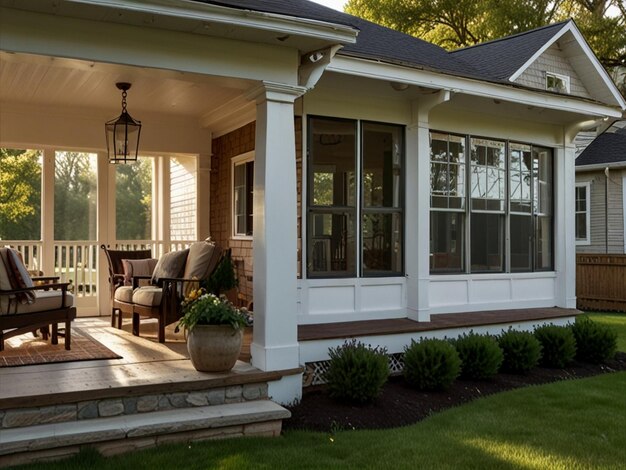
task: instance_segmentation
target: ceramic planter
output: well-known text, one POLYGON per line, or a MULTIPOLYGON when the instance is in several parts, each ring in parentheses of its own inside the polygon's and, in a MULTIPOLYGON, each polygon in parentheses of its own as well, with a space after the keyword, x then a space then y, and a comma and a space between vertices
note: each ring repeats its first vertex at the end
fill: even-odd
POLYGON ((196 370, 206 372, 218 372, 230 370, 235 364, 240 354, 243 336, 243 329, 235 329, 229 325, 196 325, 192 331, 188 333, 187 346, 191 361, 196 370))

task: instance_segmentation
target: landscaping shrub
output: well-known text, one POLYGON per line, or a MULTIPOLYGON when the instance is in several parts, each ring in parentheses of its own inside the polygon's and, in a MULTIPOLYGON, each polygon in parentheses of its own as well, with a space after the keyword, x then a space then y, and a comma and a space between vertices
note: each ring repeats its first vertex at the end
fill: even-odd
POLYGON ((613 358, 617 349, 617 333, 607 326, 594 322, 588 316, 578 316, 572 330, 576 343, 576 358, 579 360, 594 363, 600 363, 613 358))
POLYGON ((406 380, 409 384, 421 390, 439 390, 448 388, 459 375, 461 363, 459 356, 455 348, 448 341, 437 339, 423 339, 419 342, 412 341, 411 345, 405 348, 403 373, 406 380))
POLYGON ((486 335, 481 335, 470 332, 459 337, 454 343, 461 360, 461 377, 471 379, 487 379, 492 377, 498 372, 503 360, 503 354, 496 340, 492 336, 486 335))
POLYGON ((520 374, 524 374, 528 372, 538 364, 541 357, 541 344, 531 332, 521 331, 510 329, 501 334, 498 339, 498 343, 503 353, 504 359, 502 365, 502 370, 513 373, 520 374))
POLYGON ((327 382, 330 396, 339 400, 358 403, 365 403, 374 400, 379 394, 389 375, 387 353, 386 348, 374 348, 353 340, 345 342, 342 346, 329 349, 330 361, 329 367, 324 376, 327 382))
POLYGON ((572 362, 576 354, 576 342, 571 327, 565 326, 546 325, 535 329, 534 335, 538 339, 542 346, 542 355, 541 364, 547 367, 551 367, 562 368, 572 362))

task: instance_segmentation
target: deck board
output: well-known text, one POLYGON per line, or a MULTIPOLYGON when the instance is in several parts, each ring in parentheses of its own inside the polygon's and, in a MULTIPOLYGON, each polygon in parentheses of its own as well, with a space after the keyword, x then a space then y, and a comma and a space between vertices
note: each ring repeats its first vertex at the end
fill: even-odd
POLYGON ((505 324, 537 320, 547 320, 574 316, 580 313, 577 309, 551 308, 541 308, 486 311, 431 315, 431 322, 419 322, 405 318, 357 321, 306 325, 299 325, 298 330, 298 341, 312 341, 316 340, 350 338, 357 337, 420 332, 456 328, 465 328, 488 325, 505 324))

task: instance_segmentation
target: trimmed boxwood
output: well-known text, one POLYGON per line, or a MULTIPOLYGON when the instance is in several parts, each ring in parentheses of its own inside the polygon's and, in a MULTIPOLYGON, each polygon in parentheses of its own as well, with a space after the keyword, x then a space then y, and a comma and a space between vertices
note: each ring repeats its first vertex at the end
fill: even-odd
POLYGON ((579 316, 572 327, 572 331, 576 341, 576 358, 579 360, 597 364, 613 358, 617 349, 617 333, 607 326, 594 322, 587 316, 579 316))
POLYGON ((558 326, 551 324, 536 328, 534 332, 535 337, 538 339, 542 346, 542 355, 541 364, 547 367, 563 368, 572 362, 576 354, 576 341, 570 326, 558 326))
POLYGON ((487 335, 481 335, 472 332, 461 336, 456 340, 453 343, 459 354, 461 361, 461 377, 469 379, 488 379, 496 375, 503 361, 503 353, 494 337, 487 335))
POLYGON ((324 377, 328 385, 328 391, 330 396, 338 400, 360 404, 373 401, 380 393, 389 376, 388 360, 386 348, 373 348, 355 340, 351 340, 336 348, 329 348, 330 363, 324 377))
POLYGON ((410 346, 405 347, 404 358, 404 367, 403 374, 407 382, 412 386, 421 390, 440 390, 448 388, 458 376, 460 372, 461 361, 457 351, 448 341, 437 339, 422 339, 418 342, 412 341, 410 346))
POLYGON ((525 331, 519 331, 509 328, 509 330, 502 333, 498 338, 498 343, 503 353, 504 358, 502 366, 502 370, 513 373, 520 374, 528 373, 531 369, 537 366, 541 357, 541 344, 532 333, 525 331))

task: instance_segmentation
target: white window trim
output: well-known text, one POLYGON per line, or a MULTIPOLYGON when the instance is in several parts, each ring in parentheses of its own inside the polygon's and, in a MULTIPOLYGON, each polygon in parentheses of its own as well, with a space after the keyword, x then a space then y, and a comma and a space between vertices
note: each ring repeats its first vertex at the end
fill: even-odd
POLYGON ((231 240, 253 240, 253 236, 238 234, 236 232, 235 208, 234 191, 234 170, 236 166, 255 160, 255 151, 250 151, 231 158, 231 181, 230 188, 231 204, 230 208, 231 226, 231 240))
MULTIPOLYGON (((591 181, 581 182, 575 184, 575 188, 582 187, 586 187, 586 218, 585 216, 586 224, 586 239, 576 239, 576 245, 585 246, 591 245, 590 222, 591 191, 590 191, 591 181)), ((579 213, 578 212, 575 207, 575 214, 579 213)), ((575 204, 577 202, 575 199, 575 204)))
POLYGON ((553 77, 561 80, 565 83, 566 89, 566 93, 570 94, 571 90, 570 83, 570 78, 569 76, 553 72, 546 71, 545 74, 545 82, 546 90, 551 91, 553 91, 548 88, 548 77, 553 77))

